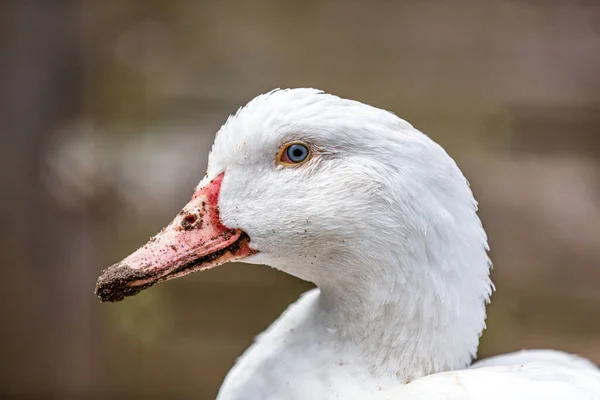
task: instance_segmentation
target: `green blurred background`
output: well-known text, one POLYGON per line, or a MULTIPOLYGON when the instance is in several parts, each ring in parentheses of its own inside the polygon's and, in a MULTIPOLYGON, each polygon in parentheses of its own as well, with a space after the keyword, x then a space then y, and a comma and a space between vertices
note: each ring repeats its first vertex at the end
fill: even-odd
POLYGON ((207 152, 220 123, 254 96, 276 87, 310 86, 392 110, 445 146, 471 180, 490 239, 496 285, 480 356, 524 348, 549 347, 580 353, 600 363, 600 2, 592 0, 478 0, 296 1, 8 0, 0 3, 0 78, 0 153, 2 188, 0 215, 0 250, 2 273, 0 284, 0 395, 4 398, 128 398, 213 399, 225 374, 250 341, 310 285, 265 267, 235 264, 160 285, 119 304, 99 304, 92 291, 99 271, 128 254, 168 222, 186 201, 205 170, 207 152))

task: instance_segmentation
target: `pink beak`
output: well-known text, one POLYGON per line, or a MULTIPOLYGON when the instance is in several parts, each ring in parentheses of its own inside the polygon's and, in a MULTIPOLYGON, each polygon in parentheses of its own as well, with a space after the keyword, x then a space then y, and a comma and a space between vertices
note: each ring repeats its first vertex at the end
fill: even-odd
POLYGON ((219 217, 218 201, 221 184, 224 174, 221 174, 195 193, 190 201, 167 227, 162 230, 147 243, 122 261, 104 270, 98 280, 95 292, 102 301, 119 301, 128 296, 134 295, 156 283, 183 276, 192 272, 205 270, 255 253, 249 246, 249 236, 239 229, 229 229, 222 224, 219 217))

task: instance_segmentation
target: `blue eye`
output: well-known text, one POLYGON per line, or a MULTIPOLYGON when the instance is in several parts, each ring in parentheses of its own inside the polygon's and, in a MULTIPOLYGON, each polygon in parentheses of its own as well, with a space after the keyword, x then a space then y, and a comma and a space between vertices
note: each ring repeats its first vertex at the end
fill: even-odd
POLYGON ((309 155, 309 151, 308 147, 303 144, 296 143, 287 147, 284 152, 285 158, 288 163, 298 163, 302 162, 307 159, 308 155, 309 155))

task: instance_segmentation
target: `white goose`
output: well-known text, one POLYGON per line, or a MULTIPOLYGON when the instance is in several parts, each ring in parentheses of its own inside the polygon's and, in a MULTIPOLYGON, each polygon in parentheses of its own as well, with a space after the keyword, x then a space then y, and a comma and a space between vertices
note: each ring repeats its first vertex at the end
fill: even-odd
POLYGON ((97 293, 103 301, 116 301, 159 282, 234 260, 269 265, 319 286, 302 296, 248 349, 228 375, 217 397, 222 400, 285 399, 473 399, 477 400, 506 399, 600 399, 600 373, 591 362, 576 356, 549 350, 528 351, 491 358, 472 364, 485 323, 485 308, 493 288, 490 278, 487 238, 476 212, 478 207, 467 182, 457 165, 440 146, 393 113, 311 89, 276 90, 257 97, 227 120, 218 133, 209 159, 207 173, 190 201, 167 228, 130 256, 106 270, 98 280, 97 293))

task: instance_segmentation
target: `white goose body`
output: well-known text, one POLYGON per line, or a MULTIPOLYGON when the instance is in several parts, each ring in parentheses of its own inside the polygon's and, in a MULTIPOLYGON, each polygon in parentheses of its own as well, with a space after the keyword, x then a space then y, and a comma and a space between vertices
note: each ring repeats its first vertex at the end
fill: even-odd
POLYGON ((218 133, 210 155, 206 177, 200 183, 192 199, 170 225, 130 257, 110 268, 100 277, 97 292, 104 301, 114 301, 138 292, 151 284, 236 259, 250 263, 265 264, 316 284, 318 288, 308 292, 265 331, 237 362, 220 389, 218 400, 332 399, 357 400, 463 400, 600 399, 600 372, 590 361, 556 351, 530 351, 497 357, 472 364, 485 324, 485 308, 492 292, 487 238, 477 214, 477 204, 462 171, 440 146, 393 113, 311 89, 276 90, 257 97, 228 120, 218 133))
POLYGON ((219 400, 258 399, 482 399, 600 399, 600 374, 593 364, 578 357, 555 351, 535 351, 497 357, 469 368, 485 325, 485 305, 491 293, 487 239, 476 212, 477 204, 462 173, 442 148, 406 122, 386 111, 309 89, 274 91, 256 98, 227 122, 217 136, 209 161, 209 176, 229 167, 234 159, 241 164, 240 176, 224 182, 220 203, 224 223, 247 231, 260 252, 244 261, 267 264, 317 284, 319 288, 312 290, 293 305, 248 349, 228 375, 218 395, 219 400), (323 160, 296 170, 256 171, 256 164, 272 161, 267 158, 248 161, 263 148, 274 149, 295 139, 321 147, 323 160), (262 180, 257 196, 240 183, 262 180), (267 204, 274 217, 262 216, 264 207, 257 202, 267 204), (240 210, 240 199, 253 204, 246 212, 240 210), (296 241, 290 244, 283 235, 296 241))
POLYGON ((319 399, 376 400, 535 400, 600 399, 600 374, 592 363, 580 357, 553 350, 541 350, 523 351, 485 359, 462 370, 436 373, 405 383, 396 377, 373 374, 371 368, 362 357, 335 340, 328 340, 329 332, 320 332, 319 327, 304 322, 318 300, 318 288, 307 293, 265 332, 258 337, 255 344, 248 349, 228 375, 217 398, 222 400, 239 399, 287 399, 294 400, 319 399))

